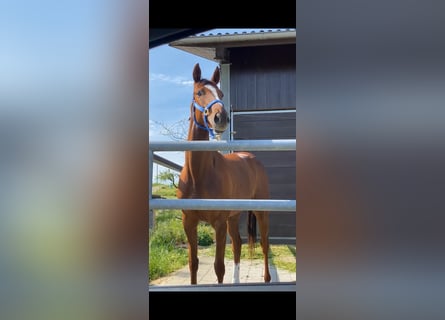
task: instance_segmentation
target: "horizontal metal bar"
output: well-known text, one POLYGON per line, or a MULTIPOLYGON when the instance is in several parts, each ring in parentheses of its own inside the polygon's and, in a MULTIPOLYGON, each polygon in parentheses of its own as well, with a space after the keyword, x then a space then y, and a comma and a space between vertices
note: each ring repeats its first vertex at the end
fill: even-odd
POLYGON ((266 114, 287 113, 296 113, 296 109, 273 109, 269 110, 265 110, 249 111, 232 111, 232 114, 236 116, 237 115, 243 115, 266 114))
POLYGON ((274 292, 278 291, 291 292, 295 292, 297 288, 296 287, 296 281, 291 282, 263 283, 240 283, 234 284, 230 283, 224 284, 207 284, 185 285, 149 285, 148 287, 149 295, 151 291, 152 292, 169 292, 186 291, 184 292, 193 291, 200 291, 204 292, 215 291, 230 292, 234 291, 241 292, 247 291, 248 292, 274 292))
POLYGON ((292 151, 296 150, 296 139, 280 139, 278 140, 243 140, 221 141, 179 141, 181 142, 173 141, 153 141, 149 142, 149 149, 153 151, 214 151, 218 150, 221 151, 292 151))
POLYGON ((171 161, 160 156, 156 154, 154 154, 154 158, 153 161, 158 164, 178 172, 181 172, 182 168, 183 167, 171 161))
POLYGON ((249 200, 241 199, 149 199, 149 209, 172 209, 195 210, 240 210, 247 211, 245 210, 270 211, 296 211, 296 200, 270 200, 248 199, 249 200))

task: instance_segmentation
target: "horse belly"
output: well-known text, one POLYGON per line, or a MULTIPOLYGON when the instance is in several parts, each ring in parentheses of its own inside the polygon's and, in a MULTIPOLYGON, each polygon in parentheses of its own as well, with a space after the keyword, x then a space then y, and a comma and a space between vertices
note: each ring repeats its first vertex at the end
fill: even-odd
POLYGON ((188 217, 192 217, 197 220, 200 221, 206 222, 212 225, 215 221, 223 219, 226 220, 232 215, 231 211, 219 210, 183 210, 183 214, 188 217))
POLYGON ((233 175, 231 184, 232 186, 230 194, 225 198, 238 199, 252 199, 254 196, 256 188, 257 189, 255 176, 254 177, 246 172, 239 171, 233 175))

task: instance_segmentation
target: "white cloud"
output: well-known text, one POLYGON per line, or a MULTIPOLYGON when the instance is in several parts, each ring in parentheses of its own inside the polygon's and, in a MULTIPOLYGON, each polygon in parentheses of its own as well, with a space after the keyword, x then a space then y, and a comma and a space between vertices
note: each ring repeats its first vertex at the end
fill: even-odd
POLYGON ((160 81, 167 82, 179 85, 190 86, 193 84, 193 80, 190 80, 184 77, 178 76, 174 76, 174 77, 160 73, 158 74, 154 73, 150 73, 149 76, 149 81, 160 81))

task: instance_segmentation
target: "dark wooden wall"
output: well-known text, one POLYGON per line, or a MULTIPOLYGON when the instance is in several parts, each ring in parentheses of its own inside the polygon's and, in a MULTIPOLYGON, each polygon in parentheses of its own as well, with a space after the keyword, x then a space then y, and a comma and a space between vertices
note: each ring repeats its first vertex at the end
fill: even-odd
MULTIPOLYGON (((295 112, 287 112, 283 113, 247 114, 234 115, 234 120, 235 140, 276 139, 295 139, 295 112)), ((295 151, 252 151, 264 165, 268 174, 269 178, 270 191, 271 199, 296 199, 296 155, 295 151)), ((296 212, 271 212, 270 217, 270 237, 284 238, 295 237, 296 212)), ((245 218, 241 219, 240 229, 242 236, 246 236, 246 231, 245 218)), ((288 242, 276 240, 272 242, 288 242)))
MULTIPOLYGON (((273 139, 296 139, 296 79, 296 52, 295 45, 276 45, 268 46, 247 47, 230 49, 230 95, 234 134, 233 139, 238 140, 273 139)), ((271 195, 271 199, 296 199, 296 151, 263 152, 253 152, 264 165, 268 173, 271 195)), ((270 235, 272 243, 290 243, 295 244, 296 232, 296 211, 292 212, 270 212, 270 235)), ((240 231, 243 238, 247 235, 246 216, 244 212, 240 224, 240 231)))
POLYGON ((230 72, 230 93, 232 108, 233 111, 266 110, 285 109, 295 109, 296 105, 296 92, 295 88, 296 82, 296 52, 295 45, 283 45, 279 46, 249 47, 230 49, 230 56, 231 63, 230 72))

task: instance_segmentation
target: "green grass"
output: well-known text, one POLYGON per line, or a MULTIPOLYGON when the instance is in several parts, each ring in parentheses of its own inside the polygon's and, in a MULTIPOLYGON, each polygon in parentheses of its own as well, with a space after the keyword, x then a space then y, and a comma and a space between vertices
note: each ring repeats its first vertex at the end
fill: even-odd
MULTIPOLYGON (((149 277, 152 281, 179 269, 187 264, 188 259, 188 255, 186 246, 187 242, 186 236, 182 226, 181 213, 179 210, 158 210, 155 216, 155 226, 154 230, 150 232, 149 247, 149 277)), ((198 242, 199 246, 207 246, 213 244, 214 234, 213 228, 201 222, 198 226, 198 242)))
POLYGON ((171 198, 176 198, 176 188, 173 187, 168 185, 158 183, 154 183, 152 187, 153 189, 153 194, 162 196, 163 197, 173 199, 171 198))
MULTIPOLYGON (((181 218, 182 214, 180 210, 156 210, 154 220, 155 229, 150 230, 149 249, 149 278, 152 280, 165 276, 187 265, 188 261, 188 255, 186 246, 187 242, 186 236, 183 227, 181 218)), ((207 246, 213 244, 214 240, 214 230, 208 225, 204 223, 198 224, 198 244, 201 246, 207 246)), ((174 193, 171 187, 167 186, 158 187, 159 195, 166 197, 174 193)))
MULTIPOLYGON (((187 265, 188 261, 187 242, 181 219, 182 214, 180 210, 156 210, 154 220, 155 229, 150 230, 149 249, 149 277, 151 281, 167 275, 187 265)), ((270 245, 269 256, 269 262, 279 268, 293 272, 296 272, 296 255, 295 245, 291 246, 287 245, 270 245)), ((205 223, 201 222, 198 226, 198 243, 199 247, 198 256, 214 256, 215 252, 214 235, 214 231, 212 227, 205 223)), ((154 184, 154 193, 166 198, 176 198, 176 189, 170 186, 159 184, 154 184)), ((252 259, 263 259, 261 247, 257 242, 252 259)), ((241 259, 250 259, 247 244, 242 245, 241 259)), ((231 244, 226 246, 225 258, 229 259, 233 259, 233 254, 231 250, 231 244)))
POLYGON ((155 228, 150 230, 149 249, 149 278, 152 280, 165 276, 187 264, 188 255, 186 250, 183 245, 186 243, 186 238, 180 218, 181 214, 178 210, 157 210, 155 214, 155 228))
POLYGON ((154 280, 167 275, 181 268, 187 264, 188 258, 187 251, 185 248, 172 250, 168 248, 155 246, 150 245, 149 252, 149 259, 150 263, 149 268, 149 276, 150 280, 154 280))

